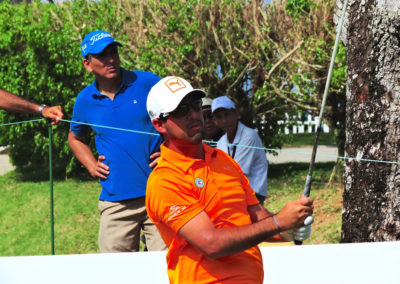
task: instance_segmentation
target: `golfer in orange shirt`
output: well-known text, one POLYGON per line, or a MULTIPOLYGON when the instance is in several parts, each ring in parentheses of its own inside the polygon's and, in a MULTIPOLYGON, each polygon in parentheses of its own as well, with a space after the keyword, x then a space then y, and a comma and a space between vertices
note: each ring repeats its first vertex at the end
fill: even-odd
POLYGON ((147 185, 146 206, 150 218, 155 224, 168 247, 167 264, 170 283, 262 283, 264 278, 262 257, 257 244, 267 240, 304 240, 310 236, 311 224, 304 225, 305 219, 313 214, 313 201, 309 198, 301 198, 287 203, 279 213, 273 215, 260 205, 247 179, 236 162, 224 152, 201 143, 204 124, 200 99, 206 94, 201 90, 195 89, 184 79, 177 77, 166 77, 153 86, 147 98, 147 109, 154 126, 164 139, 158 164, 149 177, 147 185))

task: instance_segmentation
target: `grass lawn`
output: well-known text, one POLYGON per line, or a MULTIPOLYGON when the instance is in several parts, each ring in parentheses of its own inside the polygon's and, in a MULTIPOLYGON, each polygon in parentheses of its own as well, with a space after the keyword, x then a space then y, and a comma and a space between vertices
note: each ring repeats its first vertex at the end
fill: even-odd
MULTIPOLYGON (((314 143, 315 135, 315 133, 302 133, 298 134, 290 134, 285 137, 287 137, 287 141, 285 142, 284 147, 298 147, 306 145, 310 145, 311 147, 314 143)), ((318 145, 335 145, 335 138, 333 134, 334 133, 320 133, 318 143, 318 145)))
MULTIPOLYGON (((10 172, 0 177, 0 256, 41 255, 51 254, 50 235, 50 220, 49 181, 41 182, 20 181, 16 172, 10 172)), ((100 187, 97 181, 66 180, 66 181, 54 181, 55 248, 55 254, 71 254, 94 253, 98 252, 97 244, 98 224, 99 218, 98 214, 97 203, 100 187)), ((343 187, 339 184, 334 184, 333 188, 326 185, 334 163, 319 163, 315 165, 314 180, 311 193, 315 200, 315 220, 312 237, 303 244, 338 243, 340 238, 342 195, 343 187)), ((269 171, 269 196, 264 204, 271 212, 278 212, 287 201, 299 197, 303 190, 305 177, 308 169, 308 164, 295 163, 271 165, 269 171)))
MULTIPOLYGON (((0 177, 0 252, 0 256, 21 255, 43 255, 51 253, 50 236, 50 197, 49 182, 35 182, 19 181, 14 171, 0 177)), ((73 180, 59 181, 54 183, 55 254, 97 253, 98 215, 97 202, 100 188, 97 182, 85 182, 73 180)))
MULTIPOLYGON (((312 228, 312 234, 310 238, 303 243, 305 244, 316 244, 339 243, 340 240, 342 215, 342 203, 343 185, 337 181, 328 186, 328 181, 334 165, 333 161, 326 163, 318 163, 314 164, 313 180, 311 188, 311 197, 314 198, 314 222, 312 228)), ((309 165, 308 163, 289 163, 287 164, 274 164, 269 166, 268 191, 268 197, 263 205, 272 212, 277 212, 283 207, 286 202, 297 198, 303 193, 305 181, 309 165)))

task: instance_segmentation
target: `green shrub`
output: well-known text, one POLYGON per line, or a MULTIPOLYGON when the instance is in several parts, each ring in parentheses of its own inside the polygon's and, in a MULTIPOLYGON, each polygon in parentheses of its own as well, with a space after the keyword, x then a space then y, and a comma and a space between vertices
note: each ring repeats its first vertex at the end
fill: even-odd
MULTIPOLYGON (((74 102, 77 94, 94 79, 83 67, 80 51, 80 44, 85 34, 96 29, 104 29, 112 32, 118 30, 119 26, 115 18, 111 1, 90 2, 86 1, 73 1, 60 5, 49 4, 38 2, 30 4, 23 3, 15 5, 0 1, 0 87, 39 104, 44 103, 48 105, 61 105, 65 114, 65 119, 71 119, 74 102)), ((35 170, 43 174, 43 178, 48 177, 47 171, 48 157, 48 127, 46 122, 39 122, 8 126, 0 128, 0 145, 10 145, 9 154, 12 162, 19 170, 31 172, 35 170)), ((69 123, 63 122, 53 128, 53 152, 55 163, 55 174, 63 176, 68 173, 73 174, 80 174, 82 167, 73 157, 67 141, 69 123)), ((22 121, 32 119, 31 115, 1 112, 0 119, 4 122, 22 121)))

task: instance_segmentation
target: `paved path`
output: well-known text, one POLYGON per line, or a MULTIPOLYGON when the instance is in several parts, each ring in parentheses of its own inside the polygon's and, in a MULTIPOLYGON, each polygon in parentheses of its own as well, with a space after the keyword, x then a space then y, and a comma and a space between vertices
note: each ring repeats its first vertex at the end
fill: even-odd
MULTIPOLYGON (((309 163, 311 159, 312 147, 310 146, 303 146, 305 147, 291 148, 285 148, 280 151, 282 152, 276 152, 278 153, 277 157, 272 154, 268 153, 268 159, 270 164, 275 164, 293 162, 302 162, 309 163)), ((332 146, 320 145, 317 149, 316 158, 316 162, 323 162, 336 161, 337 151, 337 146, 332 146)))
MULTIPOLYGON (((279 152, 277 156, 268 153, 268 159, 270 164, 275 164, 293 162, 302 162, 309 163, 311 158, 312 148, 307 146, 303 147, 295 148, 287 148, 283 149, 279 152)), ((318 146, 316 160, 316 162, 322 162, 335 161, 337 154, 337 150, 336 146, 328 146, 322 145, 318 146)), ((0 175, 1 175, 13 170, 15 168, 9 163, 9 158, 7 154, 0 154, 0 175)))
POLYGON ((10 163, 8 154, 0 154, 0 175, 2 175, 8 172, 13 170, 14 168, 10 163))

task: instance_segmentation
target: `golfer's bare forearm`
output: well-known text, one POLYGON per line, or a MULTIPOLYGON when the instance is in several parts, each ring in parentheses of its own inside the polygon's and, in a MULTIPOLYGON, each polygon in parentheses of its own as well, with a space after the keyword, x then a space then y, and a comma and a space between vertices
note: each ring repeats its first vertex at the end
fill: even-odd
POLYGON ((218 229, 216 233, 218 236, 214 236, 214 241, 212 241, 213 247, 209 253, 209 257, 213 259, 222 257, 234 254, 245 250, 255 246, 279 233, 278 229, 272 218, 267 218, 255 223, 250 225, 239 227, 234 227, 218 229))
POLYGON ((238 227, 218 228, 214 225, 206 213, 202 211, 188 222, 180 229, 179 234, 186 240, 208 257, 213 259, 234 254, 250 248, 271 237, 280 232, 272 218, 266 218, 256 223, 238 227))

